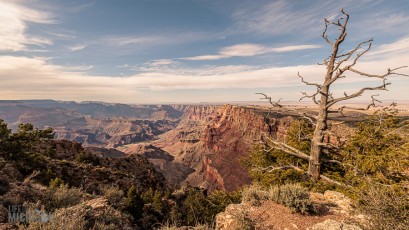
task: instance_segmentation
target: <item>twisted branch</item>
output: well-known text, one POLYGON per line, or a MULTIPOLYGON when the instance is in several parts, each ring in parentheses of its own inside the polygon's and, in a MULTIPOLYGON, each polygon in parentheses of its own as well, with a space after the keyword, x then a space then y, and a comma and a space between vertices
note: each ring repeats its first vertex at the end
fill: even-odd
POLYGON ((259 98, 262 100, 268 100, 269 103, 275 107, 283 108, 281 107, 284 107, 280 104, 279 104, 282 99, 281 97, 278 101, 274 102, 273 103, 272 98, 263 93, 256 93, 254 94, 259 94, 264 96, 264 98, 259 98))

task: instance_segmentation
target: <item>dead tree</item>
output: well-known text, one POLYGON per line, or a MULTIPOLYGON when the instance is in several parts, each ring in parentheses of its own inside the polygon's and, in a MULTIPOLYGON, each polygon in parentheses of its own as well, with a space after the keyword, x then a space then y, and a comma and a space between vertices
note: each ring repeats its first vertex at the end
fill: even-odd
MULTIPOLYGON (((317 64, 326 66, 326 71, 323 83, 314 83, 305 81, 303 77, 298 73, 298 76, 305 85, 316 87, 316 91, 310 94, 302 92, 303 96, 300 100, 307 98, 311 99, 318 106, 318 114, 312 117, 304 115, 309 121, 315 125, 315 128, 311 142, 311 149, 309 154, 303 153, 292 147, 280 142, 272 141, 273 148, 278 149, 309 162, 308 174, 315 182, 321 178, 333 182, 335 182, 321 175, 320 171, 322 163, 328 162, 343 163, 332 160, 321 159, 324 151, 334 147, 329 143, 325 143, 325 138, 329 132, 328 126, 329 114, 334 113, 342 113, 344 109, 351 109, 366 110, 375 106, 375 102, 380 102, 372 96, 372 103, 364 108, 353 108, 346 106, 342 106, 337 109, 333 109, 337 103, 352 99, 361 96, 364 92, 368 91, 387 90, 388 83, 386 77, 393 75, 409 76, 395 71, 408 66, 403 66, 392 69, 387 69, 386 73, 379 75, 367 73, 356 69, 355 66, 361 57, 371 49, 373 38, 360 43, 354 48, 347 52, 340 51, 340 45, 344 42, 347 35, 347 25, 349 20, 349 16, 343 9, 341 16, 335 21, 324 19, 325 27, 321 36, 332 48, 331 55, 322 62, 317 64), (364 87, 354 93, 349 94, 345 93, 342 97, 335 98, 331 92, 331 87, 338 79, 345 78, 347 73, 353 73, 365 77, 381 79, 379 86, 373 87, 364 87), (327 31, 330 26, 334 26, 340 31, 338 37, 334 40, 328 39, 327 31)), ((284 107, 277 102, 272 102, 271 98, 263 93, 264 99, 269 100, 270 104, 276 107, 284 107)), ((280 167, 283 168, 294 168, 294 166, 289 167, 280 167)))

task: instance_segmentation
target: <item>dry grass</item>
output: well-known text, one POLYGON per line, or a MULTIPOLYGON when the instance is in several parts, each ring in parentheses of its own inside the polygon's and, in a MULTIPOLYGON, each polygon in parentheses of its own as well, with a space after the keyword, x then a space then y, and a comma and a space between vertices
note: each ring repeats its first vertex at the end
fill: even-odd
POLYGON ((66 185, 61 185, 60 187, 48 190, 46 196, 46 207, 51 210, 73 206, 80 203, 84 200, 85 194, 81 189, 75 188, 70 188, 66 185))
POLYGON ((104 196, 108 201, 109 204, 115 207, 119 207, 124 200, 125 194, 124 192, 117 187, 112 186, 108 186, 104 185, 105 186, 101 186, 100 188, 104 196))

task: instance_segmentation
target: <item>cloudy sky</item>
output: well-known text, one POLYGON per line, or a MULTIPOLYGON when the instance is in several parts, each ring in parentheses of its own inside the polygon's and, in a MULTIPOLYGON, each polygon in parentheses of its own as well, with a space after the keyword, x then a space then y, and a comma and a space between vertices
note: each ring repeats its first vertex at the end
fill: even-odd
MULTIPOLYGON (((329 55, 330 48, 320 36, 323 29, 323 18, 336 18, 343 7, 351 15, 347 40, 342 49, 347 50, 364 40, 374 38, 373 48, 357 65, 358 69, 373 73, 384 74, 387 68, 409 65, 409 2, 405 0, 388 1, 372 0, 331 1, 327 0, 279 1, 247 0, 5 0, 0 0, 0 99, 50 99, 84 101, 98 101, 132 103, 167 103, 256 101, 260 98, 253 93, 262 92, 287 101, 298 100, 301 91, 314 90, 303 85, 297 76, 298 70, 308 81, 321 82, 326 69, 316 64, 329 55)), ((392 84, 387 92, 381 92, 380 99, 389 100, 409 100, 409 78, 395 76, 387 78, 392 84)), ((380 83, 374 79, 364 79, 355 75, 350 75, 333 88, 335 94, 351 93, 364 86, 374 86, 380 83)), ((337 30, 330 30, 330 39, 336 36, 337 30)), ((363 95, 362 100, 368 99, 372 93, 363 95)), ((409 75, 409 68, 399 71, 409 75)))

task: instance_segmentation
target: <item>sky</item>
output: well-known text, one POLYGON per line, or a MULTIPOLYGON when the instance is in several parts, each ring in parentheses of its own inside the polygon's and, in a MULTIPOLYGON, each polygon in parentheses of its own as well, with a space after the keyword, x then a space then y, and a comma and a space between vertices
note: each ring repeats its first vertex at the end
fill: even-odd
MULTIPOLYGON (((321 83, 325 74, 325 67, 316 64, 330 55, 331 48, 321 37, 324 27, 324 18, 337 19, 342 8, 351 15, 347 29, 348 35, 341 50, 348 51, 362 41, 374 38, 371 50, 355 66, 360 70, 375 74, 383 74, 390 68, 409 65, 409 2, 405 0, 386 1, 378 0, 316 0, 282 1, 268 0, 33 0, 0 0, 0 100, 21 99, 48 99, 82 101, 99 101, 125 103, 186 103, 252 101, 259 100, 258 92, 266 93, 274 99, 282 98, 286 101, 297 101, 302 96, 300 92, 313 92, 315 88, 304 85, 297 76, 298 71, 307 81, 321 83)), ((366 78, 351 74, 337 82, 332 89, 335 96, 352 93, 366 86, 375 86, 381 84, 380 79, 366 78)), ((380 100, 409 100, 409 77, 391 76, 387 79, 391 84, 388 91, 379 92, 380 100)), ((328 32, 330 40, 336 38, 339 32, 331 27, 328 32)), ((365 100, 378 93, 368 92, 358 99, 365 100)), ((409 74, 409 67, 398 71, 403 74, 409 74)))

